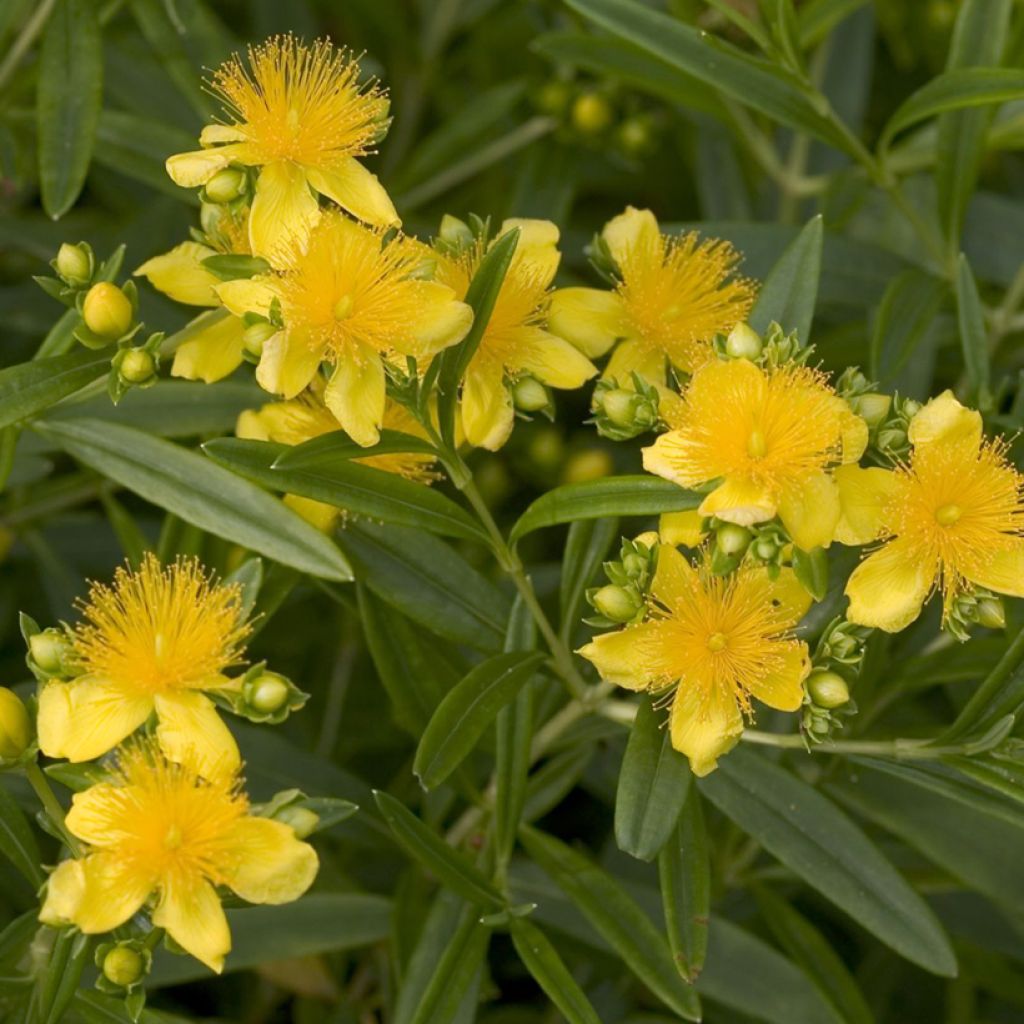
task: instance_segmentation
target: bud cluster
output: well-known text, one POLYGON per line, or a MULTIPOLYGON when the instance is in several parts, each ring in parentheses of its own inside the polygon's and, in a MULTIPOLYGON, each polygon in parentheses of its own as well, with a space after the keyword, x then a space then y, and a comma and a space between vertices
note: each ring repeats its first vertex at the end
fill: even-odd
POLYGON ((586 598, 598 615, 584 620, 590 625, 605 627, 641 622, 646 615, 648 593, 655 572, 659 539, 656 533, 649 531, 632 540, 622 538, 619 560, 604 562, 603 569, 609 582, 605 586, 587 589, 586 598))
POLYGON ((443 215, 438 234, 433 241, 433 247, 443 254, 453 258, 457 258, 478 245, 482 248, 486 246, 490 236, 490 218, 482 218, 470 212, 466 221, 449 214, 443 215))
POLYGON ((594 390, 591 403, 592 418, 587 421, 596 425, 598 434, 615 441, 629 440, 655 428, 659 421, 659 394, 656 387, 634 371, 632 375, 632 388, 620 387, 617 380, 613 378, 599 380, 594 390))
POLYGON ((278 724, 286 719, 292 711, 300 710, 309 699, 309 695, 300 690, 286 677, 278 673, 267 670, 264 661, 252 666, 235 686, 230 689, 210 691, 210 697, 236 714, 253 722, 278 724))
POLYGON ((746 359, 768 369, 794 362, 804 364, 813 351, 813 347, 801 345, 795 331, 785 334, 777 322, 772 322, 763 336, 753 329, 748 322, 740 322, 727 335, 717 334, 712 338, 712 347, 720 359, 746 359))
POLYGON ((892 399, 886 415, 872 427, 869 445, 885 462, 898 462, 904 459, 910 450, 910 444, 908 434, 910 422, 921 408, 921 404, 915 400, 902 398, 897 394, 892 399))
POLYGON ((801 723, 801 729, 806 745, 810 746, 830 739, 836 730, 843 728, 842 719, 856 715, 857 707, 850 695, 850 681, 859 674, 865 654, 865 642, 871 630, 837 617, 828 624, 820 637, 812 659, 813 668, 805 683, 805 693, 801 723))
POLYGON ((969 631, 972 626, 976 625, 991 629, 1004 629, 1006 624, 1005 608, 1001 597, 981 587, 961 593, 955 597, 948 608, 943 621, 943 628, 958 641, 965 642, 969 639, 969 631))
POLYGON ((142 345, 132 346, 130 340, 126 339, 118 344, 118 350, 111 362, 111 369, 108 379, 108 393, 115 406, 129 389, 136 388, 149 388, 157 382, 160 362, 160 348, 165 336, 163 332, 154 332, 142 345))

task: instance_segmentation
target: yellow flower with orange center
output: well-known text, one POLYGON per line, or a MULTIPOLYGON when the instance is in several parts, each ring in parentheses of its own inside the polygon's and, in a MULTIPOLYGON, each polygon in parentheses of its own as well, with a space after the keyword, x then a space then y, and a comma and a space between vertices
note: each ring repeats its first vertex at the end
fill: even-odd
POLYGON ((82 673, 70 681, 49 680, 39 694, 38 731, 40 748, 47 756, 81 763, 106 754, 156 712, 156 736, 167 757, 187 764, 208 778, 236 771, 241 761, 236 743, 206 692, 233 687, 224 670, 240 662, 249 628, 242 618, 240 587, 215 581, 196 559, 180 559, 166 568, 150 553, 136 571, 118 568, 112 586, 94 582, 87 601, 80 605, 82 621, 68 630, 73 660, 82 673))
POLYGON ((807 646, 790 633, 810 605, 810 598, 787 567, 773 581, 765 568, 743 567, 727 577, 711 575, 706 566, 694 567, 675 547, 661 543, 651 591, 651 611, 647 621, 596 637, 578 652, 592 662, 606 681, 633 690, 668 691, 667 702, 671 704, 669 723, 672 745, 689 758, 693 772, 703 777, 717 766, 717 760, 737 743, 744 727, 744 716, 753 714, 751 697, 782 711, 796 711, 803 701, 803 681, 811 670, 807 646))
POLYGON ((62 862, 50 876, 39 919, 54 926, 73 924, 86 934, 100 934, 122 926, 153 897, 152 924, 164 928, 181 947, 218 973, 232 945, 229 927, 215 887, 225 886, 250 903, 280 904, 296 900, 311 886, 319 867, 316 852, 283 823, 253 815, 235 774, 210 780, 200 778, 190 767, 169 761, 155 745, 142 743, 121 749, 110 779, 74 795, 65 826, 88 847, 80 858, 62 862))
POLYGON ((934 589, 942 589, 946 613, 958 595, 977 586, 1012 596, 1024 596, 1024 477, 1007 461, 1003 442, 983 439, 981 414, 963 407, 948 390, 925 405, 911 421, 908 433, 913 448, 907 463, 892 470, 846 466, 837 472, 843 514, 836 537, 846 544, 864 544, 883 539, 883 545, 868 555, 852 574, 845 589, 850 601, 849 620, 895 633, 911 624, 934 589))

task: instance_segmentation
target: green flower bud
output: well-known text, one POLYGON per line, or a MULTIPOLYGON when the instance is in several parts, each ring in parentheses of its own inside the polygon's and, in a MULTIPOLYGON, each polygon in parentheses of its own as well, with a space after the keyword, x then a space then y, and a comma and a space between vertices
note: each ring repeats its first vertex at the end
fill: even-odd
POLYGON ((984 627, 994 629, 1004 629, 1006 624, 1005 610, 1002 600, 993 596, 987 596, 979 599, 975 612, 975 617, 978 624, 984 627))
POLYGON ((94 259, 90 247, 81 242, 77 245, 65 243, 60 246, 55 262, 55 268, 60 277, 68 284, 72 286, 81 286, 87 284, 92 278, 94 267, 94 259))
POLYGON ((310 809, 298 806, 287 806, 282 808, 274 815, 274 819, 292 828, 297 838, 304 839, 317 830, 320 820, 320 816, 310 809))
POLYGON ((21 756, 31 743, 31 727, 27 709, 19 697, 11 690, 5 687, 0 687, 0 759, 15 759, 21 756))
POLYGON ((911 418, 916 415, 920 411, 922 407, 921 403, 911 399, 905 399, 902 404, 902 412, 907 418, 911 418))
POLYGON ((775 542, 769 538, 761 538, 756 543, 754 547, 754 552, 757 557, 765 562, 774 559, 779 549, 775 542))
POLYGON ((618 128, 617 137, 620 146, 625 153, 632 156, 639 156, 646 152, 651 146, 653 138, 649 120, 643 117, 630 117, 623 121, 618 128))
POLYGON ((257 360, 262 354, 264 344, 278 332, 278 328, 273 324, 266 321, 261 321, 247 327, 243 333, 242 341, 245 352, 257 360))
POLYGON ((544 84, 536 95, 536 105, 539 110, 550 115, 558 117, 563 115, 568 106, 570 99, 570 88, 568 83, 558 80, 553 80, 544 84))
POLYGON ((604 450, 595 448, 576 452, 567 461, 563 475, 563 483, 580 483, 605 477, 611 475, 614 469, 614 464, 610 455, 604 450))
POLYGON ((572 122, 576 129, 585 135, 596 135, 602 133, 610 126, 613 116, 612 108, 604 96, 595 92, 588 92, 580 95, 572 106, 572 122))
POLYGON ((92 286, 85 298, 82 313, 86 327, 95 334, 106 339, 115 340, 127 333, 131 326, 134 318, 132 303, 122 290, 110 282, 101 282, 92 286))
POLYGON ((878 446, 883 451, 899 452, 908 444, 908 438, 906 432, 896 427, 890 427, 880 430, 878 437, 878 446))
POLYGON ((735 326, 729 334, 726 343, 726 351, 730 358, 737 359, 741 358, 753 361, 759 358, 763 350, 763 341, 760 335, 745 322, 741 322, 735 326))
POLYGON ((441 240, 458 249, 466 248, 474 243, 474 237, 472 229, 462 220, 446 213, 442 218, 438 235, 441 240))
POLYGON ((622 389, 618 389, 602 394, 602 405, 604 413, 611 422, 617 426, 622 427, 632 425, 634 400, 636 396, 635 392, 622 389))
POLYGON ((151 353, 141 348, 134 348, 125 352, 118 368, 119 374, 126 383, 139 385, 146 383, 155 376, 157 368, 156 360, 151 353))
POLYGON ((287 680, 273 672, 265 672, 256 679, 246 683, 246 699, 249 706, 261 714, 272 714, 284 707, 290 697, 290 688, 287 680))
POLYGON ((217 172, 205 186, 205 195, 208 200, 214 203, 228 203, 241 195, 246 183, 246 173, 240 169, 230 167, 217 172))
POLYGON ((638 578, 646 572, 649 566, 649 559, 636 552, 632 552, 625 555, 622 560, 623 571, 631 578, 638 578))
POLYGON ((532 376, 523 376, 512 387, 512 398, 516 409, 525 412, 537 412, 549 406, 550 400, 547 390, 542 383, 532 376))
POLYGON ((807 689, 813 703, 819 707, 831 710, 848 703, 850 696, 848 685, 842 677, 834 672, 826 670, 820 670, 812 673, 807 682, 807 689))
POLYGON ((591 602, 594 607, 601 615, 614 622, 625 623, 633 619, 642 606, 642 601, 636 593, 624 587, 615 586, 609 584, 599 589, 591 598, 591 602))
POLYGON ((875 427, 885 420, 889 413, 892 402, 891 396, 873 392, 869 392, 858 396, 850 400, 851 408, 871 427, 875 427))
POLYGON ((29 654, 36 667, 44 673, 51 675, 65 674, 65 661, 69 652, 69 645, 65 634, 60 630, 51 628, 35 634, 28 640, 29 654))
POLYGON ((748 530, 736 524, 726 523, 716 531, 716 542, 718 549, 727 555, 738 555, 745 551, 751 542, 752 536, 748 530))
POLYGON ((137 983, 146 973, 146 963, 142 954, 131 946, 118 944, 105 955, 102 964, 102 974, 112 984, 122 988, 129 988, 137 983))

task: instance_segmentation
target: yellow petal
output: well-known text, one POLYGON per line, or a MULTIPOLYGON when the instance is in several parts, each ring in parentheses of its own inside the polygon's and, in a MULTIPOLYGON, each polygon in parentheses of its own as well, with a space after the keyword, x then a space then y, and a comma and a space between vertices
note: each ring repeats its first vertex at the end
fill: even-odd
POLYGON ((908 430, 908 438, 915 447, 941 442, 964 442, 976 448, 980 445, 982 437, 982 418, 979 412, 965 407, 957 400, 949 389, 932 399, 911 419, 908 430))
POLYGON ((687 558, 669 543, 662 543, 658 549, 656 570, 651 587, 651 596, 662 605, 671 610, 683 603, 693 592, 697 579, 697 573, 687 558))
POLYGON ((717 760, 735 746, 743 732, 743 719, 737 703, 730 695, 722 693, 716 688, 712 690, 706 703, 700 700, 700 689, 688 687, 684 679, 677 690, 670 713, 670 734, 673 747, 688 757, 692 772, 700 778, 717 768, 717 760))
POLYGON ((242 320, 235 316, 226 316, 194 334, 175 350, 171 372, 172 376, 212 383, 229 376, 243 362, 243 337, 245 326, 242 320))
POLYGON ((469 444, 494 451, 500 449, 511 433, 514 423, 514 412, 511 397, 504 383, 504 370, 499 362, 478 353, 468 367, 463 386, 460 405, 462 426, 469 444))
POLYGON ((867 447, 869 440, 869 429, 867 423, 859 416, 853 413, 843 399, 838 399, 842 404, 840 436, 841 436, 841 460, 844 465, 855 463, 860 459, 867 447))
POLYGON ((219 144, 246 141, 247 136, 239 126, 215 123, 203 126, 199 138, 200 144, 204 147, 214 146, 219 144))
POLYGON ((240 317, 249 312, 256 313, 267 318, 273 301, 279 296, 270 278, 262 277, 255 277, 250 279, 238 279, 219 283, 215 289, 219 301, 234 315, 240 317))
POLYGON ((205 149, 174 155, 167 159, 165 165, 167 173, 177 185, 187 188, 194 188, 204 185, 218 172, 232 163, 249 164, 254 162, 254 151, 248 143, 236 143, 209 149, 205 149))
POLYGON ((449 287, 436 281, 418 281, 416 286, 419 311, 414 323, 409 324, 410 344, 403 344, 399 351, 421 358, 428 358, 438 352, 463 340, 473 323, 473 312, 471 307, 456 299, 455 292, 449 287))
POLYGON ((863 468, 853 465, 838 467, 833 474, 839 490, 841 514, 835 533, 835 539, 846 545, 861 545, 869 543, 880 536, 884 528, 883 514, 888 503, 898 486, 898 478, 894 472, 879 467, 863 468))
POLYGON ((796 546, 805 551, 818 547, 828 547, 832 542, 840 516, 840 501, 838 487, 830 474, 822 472, 810 477, 798 484, 793 484, 784 488, 779 497, 778 513, 791 538, 796 546))
POLYGON ((548 329, 554 334, 567 340, 588 357, 595 358, 602 356, 621 338, 626 336, 625 311, 621 298, 616 292, 579 287, 557 289, 552 295, 547 318, 548 329))
POLYGON ((653 620, 616 631, 598 635, 576 652, 593 663, 603 680, 633 690, 642 690, 667 684, 674 669, 670 638, 666 633, 666 620, 653 620))
POLYGON ((640 247, 654 246, 658 243, 660 234, 658 222, 653 213, 646 209, 641 210, 628 205, 627 210, 607 223, 602 232, 602 236, 615 260, 621 266, 630 251, 640 247))
POLYGON ((311 845, 298 839, 290 827, 280 822, 248 815, 239 820, 233 828, 229 841, 235 848, 236 856, 225 880, 228 886, 239 896, 250 903, 278 905, 296 900, 309 888, 317 874, 319 863, 316 853, 311 845))
MULTIPOLYGON (((67 888, 74 891, 62 893, 59 900, 66 900, 61 910, 70 910, 70 919, 85 934, 97 934, 109 931, 126 922, 138 911, 152 891, 155 883, 154 875, 137 861, 127 861, 111 851, 98 851, 82 859, 80 879, 72 881, 67 888)), ((58 880, 59 889, 65 880, 58 880)))
POLYGON ((169 876, 162 881, 163 887, 159 904, 152 915, 153 924, 165 929, 180 946, 215 972, 220 973, 223 968, 224 959, 231 949, 231 936, 223 909, 212 885, 198 875, 181 874, 169 876))
POLYGON ((888 632, 898 632, 915 620, 935 581, 936 566, 922 559, 920 553, 911 545, 898 539, 888 543, 862 561, 849 578, 845 591, 850 600, 847 619, 858 624, 878 628, 888 632))
POLYGON ((156 695, 155 704, 159 722, 156 732, 161 749, 168 759, 185 765, 207 779, 217 778, 236 772, 242 763, 236 742, 210 699, 199 691, 181 690, 156 695))
POLYGON ((597 373, 597 368, 578 350, 568 342, 538 327, 525 327, 516 331, 515 348, 509 359, 511 369, 528 371, 544 383, 556 388, 569 389, 577 388, 597 373))
POLYGON ((518 227, 520 234, 513 259, 515 264, 529 268, 530 275, 546 287, 554 277, 560 263, 560 254, 556 248, 559 237, 559 228, 552 221, 523 218, 510 218, 503 222, 495 241, 509 231, 518 227))
POLYGON ((338 362, 324 394, 325 403, 344 429, 357 444, 365 447, 377 444, 386 402, 386 380, 383 362, 377 352, 362 345, 359 351, 348 351, 338 362))
MULTIPOLYGON (((776 504, 771 494, 764 486, 752 481, 739 478, 727 478, 706 497, 699 508, 699 512, 706 517, 714 516, 725 521, 744 526, 748 526, 772 519, 776 513, 776 504)), ((649 466, 645 449, 644 465, 649 466)))
POLYGON ((658 533, 661 540, 667 544, 678 545, 691 548, 697 547, 706 535, 702 528, 703 517, 696 508, 679 512, 665 513, 660 516, 658 528, 658 533))
POLYGON ((284 503, 304 519, 323 532, 330 532, 343 512, 340 509, 325 503, 298 495, 286 494, 283 499, 284 503))
POLYGON ((74 859, 61 862, 50 875, 46 884, 44 899, 38 917, 41 923, 56 927, 62 927, 72 924, 75 912, 80 904, 85 887, 85 878, 81 860, 74 859))
POLYGON ((660 351, 648 348, 636 340, 628 339, 618 344, 602 374, 602 379, 615 379, 620 387, 633 388, 632 373, 636 373, 653 384, 664 384, 666 377, 666 360, 664 354, 660 351))
POLYGON ((810 672, 811 664, 808 648, 805 643, 794 641, 776 641, 770 645, 771 670, 760 679, 743 680, 752 695, 767 706, 782 711, 795 711, 802 705, 804 696, 803 681, 810 672))
POLYGON ((306 334, 296 329, 285 329, 265 341, 256 374, 256 379, 260 386, 270 392, 290 399, 302 392, 314 377, 321 363, 322 350, 312 346, 306 334))
POLYGON ((545 219, 525 218, 507 218, 502 223, 497 234, 500 237, 517 228, 521 231, 517 250, 538 247, 549 247, 558 245, 560 234, 560 230, 554 222, 545 219))
POLYGON ((372 225, 386 226, 400 223, 400 219, 388 194, 375 175, 354 158, 350 157, 339 162, 331 169, 306 168, 307 179, 316 191, 332 200, 355 217, 372 225))
MULTIPOLYGON (((641 450, 643 468, 648 472, 660 476, 685 488, 693 487, 701 484, 705 481, 689 474, 682 468, 687 463, 683 457, 688 443, 686 436, 678 431, 668 431, 658 437, 653 445, 645 447, 641 450)), ((698 511, 698 516, 703 515, 698 511)))
POLYGON ((195 242, 184 242, 166 253, 150 258, 134 272, 135 276, 145 276, 155 288, 174 300, 183 304, 203 306, 215 306, 219 304, 214 288, 221 281, 201 264, 202 260, 216 255, 215 250, 195 242))
POLYGON ((297 165, 287 161, 276 161, 263 167, 258 177, 249 219, 249 238, 253 254, 270 259, 279 258, 293 246, 303 245, 319 216, 319 205, 309 186, 305 172, 297 165))
POLYGON ((91 846, 102 847, 116 844, 122 835, 126 824, 132 824, 130 811, 126 807, 120 787, 101 782, 73 795, 70 808, 66 817, 67 828, 77 837, 91 846))
POLYGON ((978 553, 971 565, 963 570, 965 575, 971 583, 999 593, 1017 597, 1024 596, 1024 538, 1007 538, 1008 544, 1003 550, 992 553, 978 553))
POLYGON ((74 762, 92 760, 108 752, 146 721, 153 709, 152 696, 128 691, 98 676, 83 676, 71 683, 47 682, 40 693, 37 725, 40 748, 46 756, 61 758, 74 762))
POLYGON ((807 612, 813 602, 813 598, 799 581, 792 568, 783 565, 774 580, 767 574, 767 570, 757 570, 765 573, 769 598, 778 611, 778 620, 780 627, 788 628, 797 624, 807 612))

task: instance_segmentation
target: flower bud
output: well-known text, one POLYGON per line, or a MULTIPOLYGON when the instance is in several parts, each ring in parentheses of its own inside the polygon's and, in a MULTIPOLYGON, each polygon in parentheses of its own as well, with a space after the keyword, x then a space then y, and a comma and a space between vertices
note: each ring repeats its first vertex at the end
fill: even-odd
POLYGON ((272 714, 282 709, 289 700, 290 688, 287 680, 273 672, 266 672, 255 679, 246 682, 246 701, 251 708, 261 714, 272 714))
POLYGON ((629 589, 609 584, 599 589, 591 598, 591 603, 596 610, 607 619, 619 623, 625 623, 633 619, 642 606, 642 601, 637 594, 629 589))
POLYGON ((580 483, 608 476, 613 472, 614 464, 608 452, 600 449, 589 449, 578 452, 571 456, 566 465, 563 477, 565 483, 580 483))
POLYGON ((64 674, 65 668, 65 660, 69 652, 69 645, 65 634, 60 630, 51 628, 35 634, 28 641, 29 653, 33 663, 42 672, 49 675, 57 675, 64 674))
POLYGON ((230 167, 217 172, 205 186, 205 195, 208 200, 217 204, 230 202, 242 194, 246 181, 246 173, 240 169, 230 167))
POLYGON ((438 237, 450 245, 459 249, 473 245, 474 237, 471 227, 462 220, 446 213, 441 220, 438 237))
POLYGON ((549 406, 550 400, 546 389, 542 383, 532 376, 522 376, 512 387, 512 398, 516 409, 525 412, 537 412, 549 406))
POLYGON ((111 340, 116 340, 128 332, 134 318, 132 303, 121 289, 109 282, 101 282, 92 286, 85 298, 82 312, 86 327, 96 335, 111 340))
POLYGON ((121 377, 126 383, 140 385, 146 383, 155 376, 157 368, 156 360, 151 353, 141 348, 134 348, 125 352, 118 368, 121 377))
POLYGON ((129 988, 136 984, 146 973, 146 963, 142 954, 130 945, 124 944, 118 944, 108 951, 102 961, 102 974, 110 983, 121 988, 129 988))
POLYGON ((902 405, 902 412, 908 419, 914 417, 917 413, 921 411, 922 405, 915 400, 909 399, 905 399, 902 405))
POLYGON ((572 121, 577 130, 584 134, 591 135, 599 134, 608 128, 611 123, 613 115, 612 108, 604 96, 595 92, 588 92, 580 95, 572 106, 572 121))
POLYGON ((20 757, 31 744, 31 727, 27 710, 20 698, 11 690, 5 687, 0 687, 0 759, 14 759, 20 757))
POLYGON ((878 446, 883 451, 900 452, 906 445, 908 440, 906 432, 896 427, 890 427, 880 431, 878 437, 878 446))
POLYGON ((570 101, 570 87, 565 81, 553 80, 544 84, 537 93, 535 101, 538 109, 544 113, 555 116, 561 116, 565 111, 570 101))
POLYGON ((1005 610, 1002 600, 993 596, 987 596, 979 599, 975 612, 975 617, 978 624, 984 627, 994 629, 1004 629, 1006 624, 1005 610))
POLYGON ((726 345, 726 351, 730 358, 737 359, 741 358, 753 361, 759 358, 763 350, 763 342, 761 336, 745 322, 741 322, 732 329, 727 338, 726 345))
POLYGON ((649 150, 653 141, 651 129, 648 119, 641 117, 630 117, 623 121, 619 127, 616 134, 620 146, 627 155, 634 156, 640 156, 649 150))
POLYGON ((754 552, 757 557, 764 561, 769 561, 775 558, 779 549, 775 542, 769 538, 761 538, 756 543, 754 547, 754 552))
POLYGON ((59 276, 68 284, 72 286, 81 286, 86 284, 91 280, 94 268, 94 259, 90 248, 82 242, 77 245, 65 243, 60 246, 54 265, 59 276))
POLYGON ((633 578, 638 578, 644 574, 648 568, 649 564, 649 559, 636 552, 632 552, 625 555, 622 560, 623 569, 628 577, 633 578))
POLYGON ((813 672, 807 682, 807 689, 813 703, 819 707, 831 710, 848 703, 850 696, 848 685, 844 679, 835 672, 824 670, 813 672))
POLYGON ((316 830, 320 822, 320 817, 312 810, 299 806, 287 806, 282 808, 274 815, 274 819, 292 828, 298 839, 305 839, 316 830))
POLYGON ((738 555, 745 551, 751 542, 752 536, 748 530, 736 524, 726 523, 716 531, 716 542, 718 549, 727 555, 738 555))
POLYGON ((854 412, 858 414, 870 427, 874 427, 881 423, 888 416, 892 402, 891 396, 886 395, 875 392, 870 392, 855 397, 850 400, 850 404, 854 412))
POLYGON ((273 324, 267 321, 260 321, 247 327, 243 333, 242 341, 245 352, 257 360, 262 354, 264 344, 280 330, 273 324))

